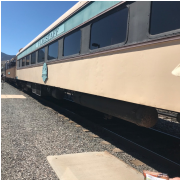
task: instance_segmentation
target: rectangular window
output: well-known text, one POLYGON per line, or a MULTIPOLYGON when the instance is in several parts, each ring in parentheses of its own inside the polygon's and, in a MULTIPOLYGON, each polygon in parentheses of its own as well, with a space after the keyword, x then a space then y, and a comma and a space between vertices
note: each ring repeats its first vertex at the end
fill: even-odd
POLYGON ((90 50, 91 48, 91 50, 108 46, 120 43, 125 42, 126 38, 128 19, 128 7, 121 9, 103 18, 98 21, 93 23, 91 27, 90 50))
POLYGON ((53 43, 48 46, 48 60, 57 59, 58 59, 58 41, 57 41, 53 43))
POLYGON ((22 66, 25 66, 25 58, 23 58, 22 61, 22 66))
POLYGON ((29 65, 30 61, 30 55, 26 56, 26 65, 29 65))
POLYGON ((63 55, 66 56, 67 56, 80 53, 81 36, 81 31, 79 30, 69 35, 64 38, 64 48, 63 55))
POLYGON ((21 58, 19 61, 19 68, 21 65, 21 58))
POLYGON ((151 9, 150 26, 150 34, 153 35, 162 33, 178 29, 180 29, 180 1, 153 1, 151 5, 151 9))
POLYGON ((16 66, 16 62, 14 61, 15 60, 11 61, 11 67, 12 67, 16 66))
POLYGON ((45 48, 41 48, 43 49, 38 50, 38 62, 44 62, 45 60, 45 48))
POLYGON ((31 54, 31 64, 35 64, 36 62, 36 52, 35 52, 31 54))

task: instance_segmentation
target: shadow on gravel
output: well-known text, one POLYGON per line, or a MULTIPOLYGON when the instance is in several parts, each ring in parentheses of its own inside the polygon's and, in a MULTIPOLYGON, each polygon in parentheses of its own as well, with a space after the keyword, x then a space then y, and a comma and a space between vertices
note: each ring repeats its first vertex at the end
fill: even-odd
POLYGON ((180 123, 178 123, 174 118, 173 121, 169 121, 159 118, 157 123, 153 128, 153 129, 159 130, 172 135, 180 138, 180 123), (173 122, 174 121, 176 122, 173 122))
MULTIPOLYGON (((24 92, 32 97, 42 104, 42 105, 51 107, 54 110, 58 113, 62 114, 83 127, 88 130, 97 135, 104 140, 107 141, 118 148, 122 150, 133 157, 143 162, 144 163, 160 172, 167 173, 171 177, 180 176, 180 171, 177 171, 177 169, 172 169, 169 165, 163 164, 165 163, 161 164, 156 159, 148 155, 144 154, 142 154, 136 147, 136 149, 132 146, 131 146, 123 140, 115 139, 115 138, 108 135, 108 133, 103 131, 101 127, 96 125, 92 122, 88 120, 88 121, 84 118, 70 111, 61 107, 58 106, 62 104, 64 103, 60 100, 58 101, 58 105, 57 104, 53 104, 54 102, 57 103, 57 99, 56 101, 55 98, 53 103, 49 102, 47 104, 47 100, 44 100, 37 96, 28 92, 24 92)), ((179 129, 180 129, 180 124, 179 124, 172 122, 165 121, 163 124, 167 124, 162 126, 166 127, 169 126, 174 126, 174 128, 179 129)), ((160 119, 158 123, 162 123, 165 120, 160 119)), ((97 116, 101 116, 100 113, 95 111, 96 114, 97 112, 97 116)), ((17 87, 11 84, 13 86, 17 89, 17 87)), ((85 107, 81 107, 85 109, 87 108, 85 107)), ((80 108, 80 105, 76 105, 79 106, 80 108)), ((124 122, 127 123, 129 122, 124 122)))

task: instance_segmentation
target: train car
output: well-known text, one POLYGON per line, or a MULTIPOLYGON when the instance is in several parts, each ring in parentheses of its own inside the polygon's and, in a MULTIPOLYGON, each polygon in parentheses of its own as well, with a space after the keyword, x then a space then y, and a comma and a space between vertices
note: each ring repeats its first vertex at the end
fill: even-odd
POLYGON ((15 82, 16 78, 16 60, 17 60, 16 56, 10 60, 8 60, 6 61, 4 69, 5 69, 5 75, 6 79, 4 79, 8 82, 15 82))
POLYGON ((17 65, 16 78, 18 82, 38 95, 51 95, 58 99, 65 98, 82 105, 102 112, 109 115, 117 117, 144 127, 151 127, 156 124, 158 117, 156 108, 164 109, 180 113, 180 2, 147 2, 100 1, 89 2, 83 1, 78 3, 69 10, 58 19, 21 50, 17 55, 17 65))

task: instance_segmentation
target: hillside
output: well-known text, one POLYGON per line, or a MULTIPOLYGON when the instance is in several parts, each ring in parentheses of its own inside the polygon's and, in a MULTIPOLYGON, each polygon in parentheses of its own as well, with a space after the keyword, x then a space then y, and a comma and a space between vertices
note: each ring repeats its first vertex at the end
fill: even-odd
POLYGON ((12 59, 15 55, 9 55, 2 52, 1 53, 1 61, 4 61, 12 59))

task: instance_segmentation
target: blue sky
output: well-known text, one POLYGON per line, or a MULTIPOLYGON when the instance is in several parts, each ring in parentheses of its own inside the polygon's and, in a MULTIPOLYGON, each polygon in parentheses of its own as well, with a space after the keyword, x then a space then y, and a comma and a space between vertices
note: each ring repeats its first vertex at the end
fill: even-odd
POLYGON ((19 49, 24 47, 50 25, 69 9, 78 2, 74 1, 1 1, 1 52, 3 52, 10 55, 15 55, 19 50, 19 49))

